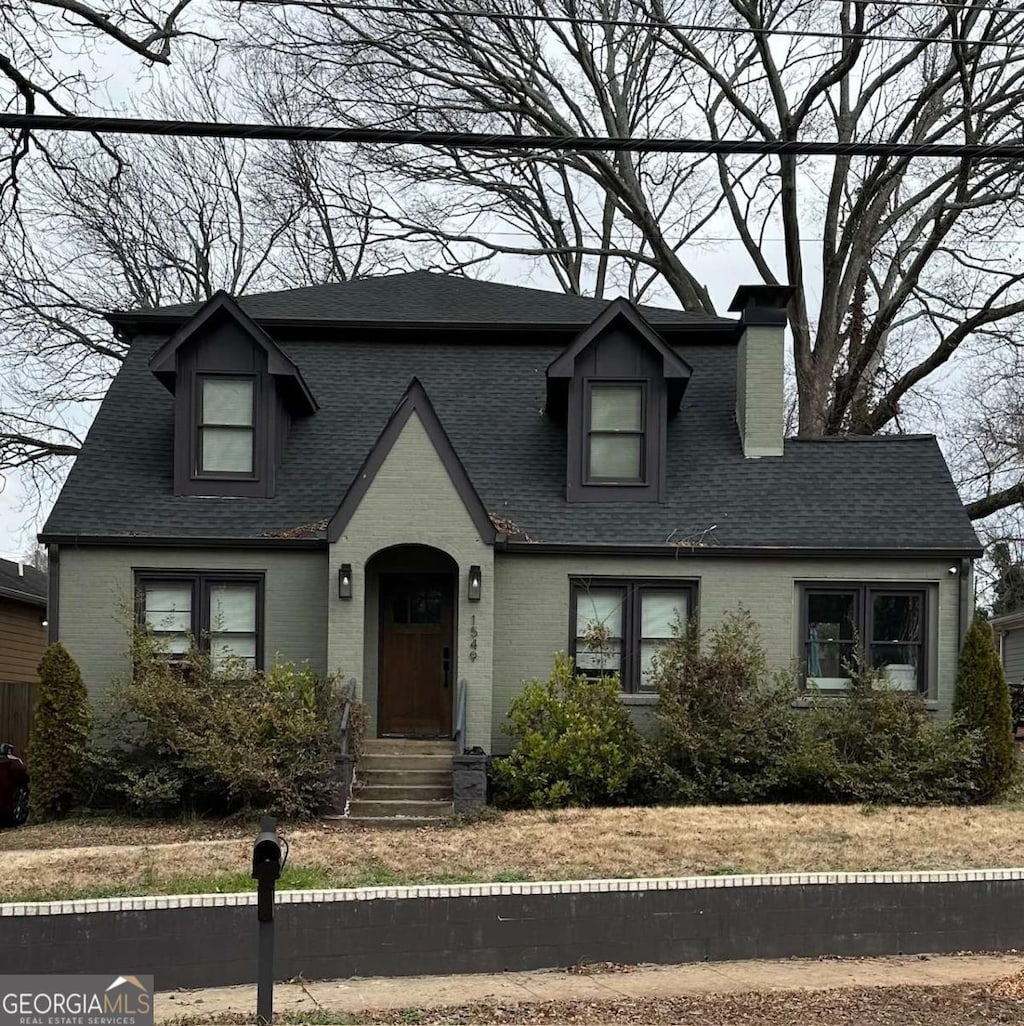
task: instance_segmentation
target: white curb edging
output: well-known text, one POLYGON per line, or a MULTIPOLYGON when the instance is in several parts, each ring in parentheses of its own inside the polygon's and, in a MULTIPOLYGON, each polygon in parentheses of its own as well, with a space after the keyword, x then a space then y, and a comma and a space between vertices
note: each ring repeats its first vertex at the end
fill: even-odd
MULTIPOLYGON (((1024 880, 1024 868, 997 868, 955 871, 856 872, 770 874, 535 882, 371 887, 342 889, 281 891, 277 896, 278 904, 325 903, 386 899, 483 897, 497 895, 536 895, 574 893, 631 892, 772 886, 957 883, 1024 880)), ((125 912, 207 907, 250 906, 256 904, 256 892, 166 895, 43 902, 0 903, 0 917, 41 916, 109 912, 125 912)))

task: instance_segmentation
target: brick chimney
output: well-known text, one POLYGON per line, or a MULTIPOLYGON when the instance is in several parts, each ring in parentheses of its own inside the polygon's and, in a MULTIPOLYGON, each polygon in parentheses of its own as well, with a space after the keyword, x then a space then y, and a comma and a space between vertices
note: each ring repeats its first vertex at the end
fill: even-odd
POLYGON ((784 415, 784 338, 787 321, 787 306, 795 291, 791 285, 745 285, 738 288, 729 309, 740 314, 741 334, 737 351, 736 418, 744 454, 748 459, 783 455, 784 415))

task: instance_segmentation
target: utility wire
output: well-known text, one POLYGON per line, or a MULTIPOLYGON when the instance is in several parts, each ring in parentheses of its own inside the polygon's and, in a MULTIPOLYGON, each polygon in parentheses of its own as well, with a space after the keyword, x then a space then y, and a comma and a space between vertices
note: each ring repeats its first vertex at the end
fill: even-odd
POLYGON ((327 12, 334 10, 368 13, 414 15, 424 17, 474 18, 495 21, 599 26, 669 30, 684 32, 708 31, 726 35, 809 38, 883 42, 951 44, 958 43, 1002 49, 1014 49, 1022 46, 1021 42, 979 40, 961 36, 880 35, 869 32, 829 32, 825 30, 765 28, 694 23, 677 23, 654 19, 617 19, 593 17, 529 14, 491 11, 483 9, 419 8, 393 3, 365 3, 354 0, 243 0, 223 0, 249 6, 296 7, 327 12))
POLYGON ((496 151, 509 150, 563 152, 651 152, 730 155, 735 154, 805 156, 874 156, 1024 160, 1024 145, 1013 143, 990 144, 857 142, 676 139, 653 137, 616 137, 532 135, 297 125, 24 114, 0 114, 0 130, 17 130, 208 138, 231 138, 274 141, 307 141, 385 145, 413 145, 496 151))

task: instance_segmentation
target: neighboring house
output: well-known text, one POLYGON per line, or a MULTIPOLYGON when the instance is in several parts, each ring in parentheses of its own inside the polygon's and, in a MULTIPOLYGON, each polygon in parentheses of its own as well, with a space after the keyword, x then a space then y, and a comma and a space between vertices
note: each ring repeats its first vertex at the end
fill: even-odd
POLYGON ((1012 686, 1024 683, 1024 608, 1010 613, 995 617, 990 620, 998 645, 1007 682, 1012 686))
POLYGON ((47 574, 27 564, 0 559, 0 743, 12 743, 18 752, 23 753, 27 742, 38 677, 37 668, 47 644, 47 574))
POLYGON ((47 574, 27 564, 0 559, 0 683, 11 682, 33 683, 38 679, 37 668, 47 644, 47 574))
POLYGON ((94 692, 129 667, 126 614, 133 606, 176 652, 198 637, 219 658, 231 653, 261 667, 280 657, 351 677, 368 707, 370 735, 446 738, 455 728, 459 682, 466 688, 466 743, 492 753, 508 749, 502 721, 523 680, 549 674, 554 651, 569 649, 586 672, 619 671, 626 704, 651 706, 648 667, 676 617, 696 617, 704 630, 743 605, 761 625, 769 659, 832 692, 847 686, 844 664, 860 642, 897 688, 919 691, 939 713, 951 703, 959 642, 973 608, 972 559, 982 551, 933 436, 783 439, 783 372, 788 287, 746 286, 737 291, 731 319, 603 301, 421 272, 189 305, 108 315, 117 335, 132 344, 44 530, 56 584, 49 629, 66 644, 94 692), (596 620, 612 637, 604 654, 588 651, 581 637, 596 620))

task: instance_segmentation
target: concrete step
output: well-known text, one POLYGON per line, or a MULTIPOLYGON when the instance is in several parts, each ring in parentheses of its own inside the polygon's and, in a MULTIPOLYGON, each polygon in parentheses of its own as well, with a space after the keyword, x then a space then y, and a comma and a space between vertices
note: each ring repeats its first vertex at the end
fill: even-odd
POLYGON ((428 771, 452 773, 452 755, 443 753, 437 754, 382 754, 364 751, 359 757, 357 765, 357 773, 368 770, 373 771, 428 771))
POLYGON ((363 740, 362 749, 364 754, 385 754, 402 755, 425 754, 445 754, 449 756, 453 755, 455 750, 455 742, 450 740, 410 739, 376 738, 363 740))
POLYGON ((450 776, 446 784, 439 785, 401 786, 394 786, 367 784, 358 788, 353 797, 360 801, 452 801, 453 791, 452 781, 450 776))
POLYGON ((323 819, 326 824, 332 826, 342 826, 372 829, 405 829, 443 826, 449 821, 449 817, 413 817, 409 816, 399 817, 354 817, 328 816, 323 819))
POLYGON ((405 800, 364 800, 360 798, 355 798, 351 801, 349 811, 350 817, 355 819, 372 818, 446 818, 452 815, 452 801, 432 800, 411 801, 405 800))
POLYGON ((361 760, 356 769, 356 780, 368 786, 411 787, 431 786, 452 788, 452 766, 439 770, 419 770, 368 768, 361 760))

